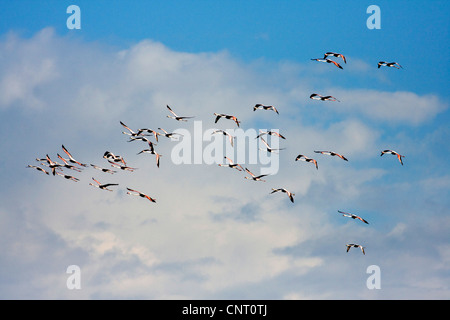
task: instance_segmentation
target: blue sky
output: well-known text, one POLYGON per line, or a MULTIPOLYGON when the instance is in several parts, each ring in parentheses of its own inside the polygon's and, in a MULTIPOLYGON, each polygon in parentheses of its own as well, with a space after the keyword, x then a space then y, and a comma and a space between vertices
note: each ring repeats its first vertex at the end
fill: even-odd
POLYGON ((431 61, 439 61, 448 47, 445 40, 448 36, 449 24, 445 18, 448 8, 446 1, 433 1, 425 4, 421 1, 379 1, 378 5, 382 8, 382 28, 376 31, 363 28, 369 15, 365 13, 371 1, 346 1, 342 3, 307 1, 282 1, 275 3, 271 1, 174 1, 141 1, 130 6, 120 1, 77 1, 82 11, 82 30, 67 30, 66 25, 67 14, 61 15, 72 2, 68 1, 42 1, 38 4, 32 1, 7 2, 2 5, 3 18, 0 24, 2 33, 14 30, 29 37, 36 31, 51 25, 59 35, 69 35, 88 41, 99 41, 115 46, 124 47, 144 39, 150 39, 161 42, 174 50, 186 52, 213 52, 227 50, 236 58, 249 62, 255 59, 301 61, 320 55, 321 48, 326 47, 360 57, 370 63, 376 62, 382 57, 388 59, 392 57, 401 59, 406 67, 414 65, 414 82, 400 78, 397 84, 400 89, 412 88, 417 92, 441 92, 440 88, 448 83, 448 69, 441 63, 432 64, 431 61), (431 80, 426 76, 431 72, 435 75, 431 80))
MULTIPOLYGON (((0 119, 2 139, 0 214, 0 242, 5 255, 1 257, 0 298, 60 299, 132 298, 187 299, 225 298, 252 299, 424 299, 449 298, 450 253, 448 208, 449 204, 449 66, 447 58, 450 4, 444 1, 138 1, 4 1, 0 14, 0 119), (288 138, 280 141, 279 169, 264 183, 245 180, 242 172, 210 165, 174 165, 173 151, 177 141, 160 140, 156 146, 163 156, 161 168, 155 168, 153 155, 137 156, 138 142, 127 143, 120 120, 135 129, 145 127, 183 130, 195 140, 195 121, 201 121, 202 129, 237 129, 226 119, 214 124, 213 112, 236 114, 245 130, 277 129, 288 138), (64 156, 62 143, 81 161, 110 166, 101 156, 107 150, 125 155, 138 170, 111 175, 86 168, 80 173, 63 170, 80 178, 78 184, 24 168, 46 154, 56 159, 58 153, 64 156), (82 290, 67 290, 65 269, 72 264, 81 266, 82 290), (326 51, 340 52, 348 58, 343 70, 310 59, 322 57, 326 51), (73 3, 81 8, 81 30, 68 30, 66 8, 73 3), (381 270, 381 290, 368 290, 366 267, 377 264, 381 270), (374 4, 381 8, 381 30, 367 29, 367 6, 374 4), (92 176, 119 183, 119 188, 110 193, 89 187, 92 176), (155 205, 127 195, 125 185, 151 193, 158 200, 155 205), (195 119, 183 124, 167 118, 167 103, 182 115, 195 115, 195 119), (370 221, 368 226, 340 216, 336 210, 355 212, 370 221), (271 188, 284 186, 297 194, 293 205, 283 194, 270 194, 271 188), (354 249, 346 253, 344 244, 356 240, 366 245, 366 256, 354 249), (314 92, 335 96, 342 102, 316 101, 308 98, 314 92), (300 153, 318 159, 319 171, 309 163, 292 161, 300 153), (379 60, 398 61, 405 69, 376 68, 379 60), (251 108, 257 103, 276 105, 281 115, 251 108), (405 155, 403 167, 393 155, 379 156, 383 149, 393 149, 405 155), (314 150, 332 150, 346 155, 350 161, 315 153, 314 150)), ((247 164, 257 173, 258 165, 247 164)))

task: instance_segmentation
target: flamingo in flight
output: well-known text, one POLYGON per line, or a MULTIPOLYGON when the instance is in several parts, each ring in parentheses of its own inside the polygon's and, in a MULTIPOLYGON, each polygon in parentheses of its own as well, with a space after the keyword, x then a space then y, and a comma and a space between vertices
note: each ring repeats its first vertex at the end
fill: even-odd
POLYGON ((128 130, 128 132, 123 131, 122 133, 128 135, 132 137, 143 136, 143 132, 147 129, 139 129, 138 132, 136 132, 131 129, 121 121, 120 120, 120 124, 128 130))
POLYGON ((160 162, 160 158, 162 155, 156 152, 152 146, 150 146, 150 149, 146 149, 142 150, 136 154, 138 154, 138 155, 142 153, 147 153, 156 155, 156 163, 158 168, 159 168, 160 162))
POLYGON ((129 137, 132 139, 127 142, 130 142, 135 140, 139 140, 144 141, 148 143, 150 149, 145 149, 145 152, 149 151, 147 152, 151 153, 156 154, 154 151, 154 143, 147 139, 148 138, 142 137, 129 137))
POLYGON ((268 135, 272 135, 280 137, 278 138, 287 139, 284 136, 275 131, 265 131, 267 132, 262 132, 257 135, 255 139, 256 139, 262 136, 263 135, 267 134, 268 135))
POLYGON ((68 163, 68 160, 63 158, 61 155, 57 154, 58 158, 62 160, 64 163, 63 167, 74 170, 78 172, 81 172, 81 170, 77 167, 68 163))
POLYGON ((124 165, 117 165, 116 163, 112 162, 109 160, 108 161, 111 165, 113 167, 118 168, 125 171, 129 171, 133 172, 133 171, 138 169, 139 168, 134 168, 124 165))
POLYGON ((337 67, 341 69, 343 69, 343 67, 338 63, 330 59, 310 59, 312 60, 321 62, 332 63, 337 67))
POLYGON ((130 142, 138 140, 145 142, 147 142, 149 144, 153 144, 149 139, 144 136, 130 136, 130 139, 127 141, 130 142))
POLYGON ((156 201, 155 199, 141 192, 127 187, 128 192, 126 193, 130 195, 140 196, 140 197, 148 199, 150 201, 155 203, 156 201))
POLYGON ((225 156, 224 158, 227 159, 228 163, 226 164, 218 164, 218 166, 228 167, 237 169, 238 171, 242 171, 243 169, 241 165, 233 162, 231 159, 225 156))
POLYGON ((278 115, 279 113, 277 109, 275 109, 277 108, 271 105, 267 105, 257 104, 253 107, 253 111, 256 111, 258 109, 268 110, 272 110, 276 112, 278 115))
POLYGON ((106 151, 103 156, 103 158, 107 159, 108 161, 111 160, 115 162, 122 162, 124 166, 126 163, 123 157, 113 154, 112 152, 106 151))
POLYGON ((270 153, 274 152, 275 153, 276 153, 275 150, 284 150, 284 148, 275 149, 270 147, 266 141, 261 137, 260 138, 266 146, 266 149, 260 148, 260 150, 265 150, 269 152, 270 153))
POLYGON ((117 172, 117 171, 112 170, 108 168, 102 168, 93 164, 91 164, 92 167, 103 172, 113 174, 117 172))
POLYGON ((111 183, 103 184, 102 184, 93 177, 92 176, 92 180, 96 182, 98 184, 89 183, 89 185, 96 187, 100 189, 110 191, 114 191, 112 190, 107 188, 110 186, 117 186, 118 184, 111 183))
POLYGON ((344 62, 345 63, 346 63, 346 59, 344 55, 339 53, 329 52, 328 52, 324 54, 324 58, 325 60, 328 56, 341 57, 344 62))
POLYGON ((160 130, 164 132, 164 134, 159 133, 161 134, 159 135, 164 135, 165 137, 170 138, 174 137, 175 135, 182 136, 184 135, 181 134, 176 132, 170 133, 169 133, 165 130, 162 128, 157 128, 160 130))
POLYGON ((79 179, 75 177, 69 175, 63 174, 59 172, 56 172, 56 174, 61 176, 65 178, 66 179, 71 180, 77 182, 79 181, 79 179))
POLYGON ((132 136, 137 136, 141 135, 142 132, 138 131, 139 132, 136 132, 131 129, 125 124, 121 121, 119 121, 122 126, 128 130, 128 132, 123 132, 121 133, 126 134, 132 136))
POLYGON ((249 174, 250 174, 251 177, 246 176, 243 178, 247 179, 257 181, 265 182, 265 180, 260 179, 265 176, 267 176, 267 174, 256 176, 247 168, 245 168, 245 171, 249 174))
MULTIPOLYGON (((51 160, 50 161, 52 162, 50 162, 46 159, 44 160, 47 162, 41 162, 40 164, 49 168, 50 168, 53 175, 56 175, 57 170, 62 170, 62 167, 64 167, 60 164, 51 160)), ((37 158, 36 160, 38 160, 37 158)))
POLYGON ((157 142, 158 142, 158 135, 160 135, 162 134, 154 130, 146 128, 141 128, 143 129, 139 129, 138 132, 140 131, 141 132, 147 132, 151 134, 153 134, 154 137, 157 142))
POLYGON ((296 161, 301 160, 299 161, 311 162, 315 164, 317 170, 318 168, 318 164, 316 160, 300 154, 300 155, 297 156, 295 160, 296 161))
POLYGON ((49 172, 48 172, 42 168, 34 165, 29 165, 26 167, 35 168, 37 170, 42 172, 48 175, 49 175, 49 172))
POLYGON ((215 117, 216 115, 215 122, 216 124, 220 118, 225 118, 231 120, 232 120, 236 123, 238 127, 240 127, 239 123, 240 123, 236 117, 231 115, 223 114, 214 113, 215 117))
POLYGON ((294 203, 294 198, 295 194, 291 192, 284 188, 277 188, 279 189, 272 188, 272 192, 269 194, 272 194, 276 192, 282 192, 286 193, 292 203, 294 203))
POLYGON ((170 118, 174 119, 178 121, 182 121, 186 122, 188 120, 186 119, 195 118, 192 116, 187 116, 189 117, 183 116, 179 116, 176 114, 175 113, 169 106, 170 105, 166 105, 167 109, 171 112, 173 116, 167 115, 168 118, 170 118))
POLYGON ((389 154, 396 155, 398 159, 401 164, 402 166, 403 164, 402 157, 406 157, 404 155, 400 155, 398 152, 391 150, 383 150, 380 155, 381 157, 384 154, 389 154))
POLYGON ((354 214, 345 212, 339 210, 337 211, 343 215, 343 216, 348 217, 353 219, 357 219, 367 224, 369 224, 366 220, 354 214))
POLYGON ((48 155, 47 153, 46 158, 46 160, 48 164, 48 166, 51 170, 53 175, 55 176, 56 172, 56 168, 58 168, 62 167, 62 165, 56 162, 52 161, 48 155))
POLYGON ((403 70, 403 67, 399 64, 396 62, 389 62, 381 61, 379 62, 378 63, 378 68, 382 67, 380 66, 393 67, 398 69, 402 68, 403 70))
POLYGON ((80 163, 79 161, 75 160, 72 156, 64 146, 63 144, 62 147, 62 148, 65 153, 69 156, 69 160, 68 160, 69 162, 77 164, 83 167, 87 167, 87 164, 80 163))
POLYGON ((233 141, 234 137, 229 133, 224 130, 216 130, 211 134, 221 133, 226 136, 228 136, 231 146, 234 146, 233 141))
POLYGON ((319 94, 314 93, 310 95, 310 99, 316 100, 327 101, 334 101, 341 102, 336 98, 334 97, 329 95, 327 96, 323 96, 319 94))
POLYGON ((347 161, 349 160, 344 157, 344 156, 332 151, 313 151, 316 153, 320 153, 326 155, 337 156, 346 161, 347 161))
POLYGON ((359 247, 364 255, 365 255, 365 247, 361 246, 363 245, 355 244, 346 244, 347 250, 348 253, 351 247, 359 248, 357 247, 359 247))

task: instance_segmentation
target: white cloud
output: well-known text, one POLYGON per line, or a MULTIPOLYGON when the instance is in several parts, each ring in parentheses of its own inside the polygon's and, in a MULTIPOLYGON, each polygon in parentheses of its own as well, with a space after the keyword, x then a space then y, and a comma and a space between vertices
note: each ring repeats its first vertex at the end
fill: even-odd
POLYGON ((407 228, 407 227, 405 223, 397 223, 387 235, 388 237, 397 238, 401 238, 403 239, 404 234, 407 228))
POLYGON ((15 103, 25 105, 30 108, 42 108, 44 103, 38 93, 39 89, 55 80, 60 76, 53 56, 49 53, 45 47, 51 43, 53 38, 53 32, 49 29, 45 29, 28 41, 23 41, 14 34, 9 34, 1 45, 0 48, 2 55, 0 59, 0 67, 2 70, 2 75, 0 83, 0 107, 4 108, 15 103))
MULTIPOLYGON (((42 262, 42 253, 47 251, 45 268, 34 275, 34 297, 75 297, 65 287, 65 267, 70 264, 80 264, 84 281, 79 297, 204 298, 252 285, 256 286, 282 279, 307 278, 317 270, 333 273, 326 263, 335 255, 327 241, 341 236, 339 232, 353 230, 337 227, 327 211, 337 203, 356 201, 370 189, 366 186, 384 175, 387 171, 364 164, 372 157, 382 135, 380 129, 375 129, 360 119, 360 115, 383 121, 387 119, 416 125, 433 118, 444 107, 439 98, 407 92, 391 93, 361 89, 339 91, 342 102, 323 109, 339 108, 337 112, 352 113, 351 117, 330 122, 312 122, 305 105, 310 104, 308 80, 299 73, 305 70, 303 65, 286 62, 270 66, 269 78, 264 71, 264 60, 248 66, 226 52, 194 54, 174 51, 162 44, 146 40, 118 52, 95 45, 57 36, 48 28, 28 40, 13 36, 0 43, 0 49, 9 50, 0 63, 6 71, 0 77, 0 107, 3 112, 17 106, 33 112, 20 118, 21 123, 40 130, 29 137, 23 133, 17 136, 14 148, 4 157, 8 164, 20 160, 30 163, 48 153, 55 159, 63 144, 82 162, 108 166, 102 155, 107 150, 124 156, 131 166, 140 168, 135 172, 120 172, 112 176, 87 167, 82 173, 69 172, 81 178, 77 183, 27 170, 19 171, 14 180, 27 181, 23 184, 12 184, 1 198, 8 221, 1 234, 13 265, 33 266, 42 262), (244 180, 244 173, 214 165, 174 165, 170 160, 171 141, 161 136, 156 149, 162 153, 161 168, 156 168, 153 155, 136 155, 144 146, 138 142, 128 142, 119 120, 136 129, 142 127, 192 130, 192 122, 180 123, 166 118, 166 103, 180 114, 192 115, 203 122, 203 129, 234 125, 224 121, 214 125, 213 112, 237 114, 245 129, 262 125, 278 128, 288 138, 279 145, 286 148, 280 155, 281 169, 265 183, 244 180), (108 182, 120 183, 113 193, 88 186, 93 176, 108 182), (273 186, 287 186, 296 192, 296 202, 292 205, 284 194, 269 195, 273 186), (280 114, 252 111, 253 104, 267 102, 280 106, 280 114), (156 197, 157 203, 126 195, 127 185, 156 197), (293 160, 301 152, 319 160, 319 171, 308 163, 298 163, 293 160), (348 163, 338 158, 312 153, 318 149, 331 149, 349 157, 348 163), (18 208, 13 204, 24 201, 18 193, 27 195, 26 204, 18 208), (24 224, 30 233, 18 232, 24 224), (12 59, 17 52, 21 52, 19 60, 12 59), (364 102, 371 106, 367 111, 364 102), (298 250, 307 244, 305 251, 298 250)), ((253 295, 266 294, 274 298, 305 298, 309 293, 278 286, 273 294, 270 287, 253 295)), ((337 285, 325 294, 313 293, 320 297, 330 297, 340 290, 337 285)), ((340 259, 334 267, 343 271, 349 262, 340 259)), ((406 234, 399 224, 389 236, 406 234)), ((20 296, 20 292, 10 289, 1 296, 20 296)))
POLYGON ((412 92, 400 91, 388 92, 390 91, 380 91, 369 89, 355 89, 351 90, 339 89, 333 89, 334 95, 342 102, 338 104, 328 105, 328 109, 340 113, 357 113, 378 121, 382 121, 389 124, 396 123, 403 123, 411 125, 418 125, 433 119, 439 113, 447 109, 448 105, 437 96, 433 94, 421 95, 412 92))

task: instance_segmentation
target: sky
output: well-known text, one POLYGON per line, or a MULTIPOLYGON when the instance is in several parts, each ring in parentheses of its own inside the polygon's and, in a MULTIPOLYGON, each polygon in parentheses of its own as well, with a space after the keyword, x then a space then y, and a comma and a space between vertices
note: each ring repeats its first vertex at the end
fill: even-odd
POLYGON ((0 13, 0 180, 0 299, 264 299, 285 300, 322 299, 450 299, 449 140, 450 136, 448 40, 450 4, 446 1, 149 1, 18 1, 2 1, 0 13), (51 170, 38 160, 47 156, 61 164, 58 154, 67 159, 63 144, 75 159, 87 165, 80 172, 66 168, 59 172, 78 178, 76 182, 26 167, 32 165, 51 170), (131 141, 120 121, 135 131, 141 128, 181 133, 178 138, 148 137, 161 157, 157 168, 154 154, 137 154, 149 145, 141 141, 131 141), (264 181, 249 181, 247 172, 219 166, 225 155, 257 175, 265 173, 264 181), (113 168, 103 156, 107 150, 123 157, 134 172, 113 168), (268 130, 277 131, 287 139, 263 136, 278 153, 268 153, 255 134, 268 130), (369 5, 379 6, 380 29, 368 29, 369 5), (73 12, 66 13, 69 5, 78 5, 80 29, 67 28, 73 12), (339 52, 347 58, 329 57, 343 67, 310 59, 322 58, 325 52, 339 52), (126 194, 130 187, 156 199, 156 203, 126 194), (110 192, 89 185, 93 180, 116 184, 110 192), (184 123, 169 118, 168 104, 179 116, 194 116, 184 123), (236 136, 233 148, 225 136, 211 133, 219 128, 236 136), (310 100, 310 94, 331 95, 340 101, 310 100), (376 67, 379 61, 398 62, 403 68, 376 67), (344 217, 338 210, 359 215, 370 224, 344 217), (237 116, 240 125, 223 117, 215 123, 215 113, 237 116), (273 188, 285 188, 295 194, 293 203, 283 192, 271 193, 273 188), (252 108, 258 103, 275 106, 279 112, 252 108), (301 154, 318 161, 318 170, 313 163, 294 160, 301 154), (380 153, 388 149, 403 154, 402 165, 395 155, 380 153), (331 151, 344 155, 347 160, 313 151, 331 151), (112 174, 94 169, 90 164, 118 171, 112 174), (79 289, 67 285, 75 275, 80 282, 79 289), (346 249, 349 242, 363 245, 365 254, 358 248, 346 249), (66 271, 72 265, 79 266, 77 275, 66 271))

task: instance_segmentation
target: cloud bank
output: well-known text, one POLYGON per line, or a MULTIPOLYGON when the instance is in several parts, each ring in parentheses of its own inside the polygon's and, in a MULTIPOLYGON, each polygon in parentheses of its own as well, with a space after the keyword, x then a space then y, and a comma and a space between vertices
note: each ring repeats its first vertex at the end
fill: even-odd
MULTIPOLYGON (((112 48, 56 35, 52 29, 45 29, 27 40, 11 33, 0 41, 0 107, 4 135, 11 137, 1 145, 8 150, 2 162, 15 170, 1 172, 3 181, 9 182, 0 205, 2 218, 0 236, 5 255, 1 258, 2 272, 0 296, 4 298, 97 299, 195 299, 220 298, 257 299, 449 297, 450 291, 439 279, 448 279, 449 270, 442 261, 448 260, 448 239, 431 253, 413 246, 421 239, 427 239, 423 246, 444 237, 448 220, 440 224, 431 222, 423 229, 411 215, 418 215, 433 195, 418 198, 412 214, 409 206, 402 207, 409 197, 432 186, 437 174, 419 178, 420 191, 390 176, 400 168, 394 159, 379 159, 379 150, 384 144, 385 121, 408 126, 419 126, 434 119, 446 106, 439 97, 408 92, 380 92, 366 88, 342 90, 331 86, 322 89, 336 92, 343 103, 330 104, 309 100, 312 87, 307 85, 312 66, 292 63, 298 72, 294 72, 283 63, 267 66, 272 77, 268 77, 263 62, 244 64, 226 52, 198 53, 176 52, 160 43, 145 40, 124 49, 112 48), (156 167, 153 155, 137 155, 144 145, 128 141, 119 120, 136 129, 143 127, 193 130, 193 122, 179 123, 167 118, 167 103, 181 114, 194 115, 204 128, 232 128, 233 122, 214 123, 214 112, 237 115, 244 128, 265 129, 276 128, 288 138, 280 141, 280 170, 264 183, 244 180, 244 173, 214 165, 174 165, 169 158, 174 141, 161 136, 156 148, 162 155, 160 168, 156 167), (81 179, 76 183, 23 168, 37 157, 62 155, 62 143, 82 162, 110 166, 102 156, 105 151, 122 154, 137 171, 106 174, 87 167, 82 173, 69 172, 81 179), (386 271, 381 292, 367 289, 365 269, 374 263, 386 271), (364 210, 372 224, 367 227, 342 219, 336 209, 364 210), (72 263, 81 267, 81 290, 67 290, 65 269, 72 263), (92 177, 120 185, 112 192, 106 192, 89 186, 92 177), (345 252, 345 243, 359 240, 367 242, 367 256, 361 256, 358 251, 345 252), (126 194, 126 186, 151 194, 158 200, 156 204, 126 194), (293 205, 284 194, 269 194, 272 187, 286 187, 297 194, 293 205), (314 153, 318 149, 333 149, 348 156, 349 161, 314 153), (308 163, 293 161, 300 152, 318 159, 319 170, 308 163), (276 105, 281 114, 252 109, 256 103, 276 105), (417 234, 421 235, 412 245, 408 242, 417 234), (436 265, 431 273, 422 266, 436 265), (395 218, 386 207, 396 208, 395 218)), ((448 191, 448 183, 444 181, 443 195, 448 191)))

